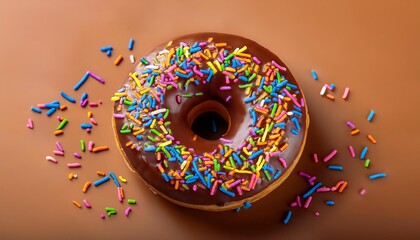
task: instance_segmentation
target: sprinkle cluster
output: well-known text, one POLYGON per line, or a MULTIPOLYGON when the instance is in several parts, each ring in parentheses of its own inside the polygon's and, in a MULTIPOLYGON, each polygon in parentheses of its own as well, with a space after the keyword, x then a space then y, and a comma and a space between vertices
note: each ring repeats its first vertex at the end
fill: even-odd
MULTIPOLYGON (((261 181, 272 181, 278 179, 287 165, 286 160, 280 156, 289 147, 288 138, 289 134, 300 135, 304 100, 297 86, 289 82, 282 73, 288 70, 274 61, 263 64, 257 57, 247 53, 247 46, 235 49, 223 42, 215 43, 211 38, 203 42, 195 42, 192 46, 182 42, 172 48, 172 40, 165 48, 150 59, 142 58, 137 72, 131 73, 127 84, 117 91, 111 100, 117 105, 114 117, 118 121, 125 121, 119 134, 131 134, 138 140, 126 142, 126 146, 138 151, 151 152, 155 154, 157 167, 165 181, 171 184, 175 189, 196 191, 200 188, 209 191, 209 195, 214 196, 217 190, 231 197, 243 194, 243 191, 252 191, 261 181), (176 89, 179 93, 176 97, 176 102, 187 101, 193 94, 183 94, 188 88, 189 84, 206 84, 213 80, 216 74, 223 74, 226 83, 220 87, 220 91, 231 91, 234 87, 244 91, 246 96, 243 102, 248 107, 251 121, 249 125, 249 134, 239 146, 234 146, 231 139, 220 138, 218 147, 211 152, 196 152, 193 148, 184 145, 173 136, 168 118, 172 109, 163 108, 162 104, 166 101, 165 92, 170 89, 176 89), (269 159, 276 159, 280 162, 275 169, 269 159)), ((193 96, 200 96, 204 93, 198 92, 193 96)), ((230 101, 232 97, 228 96, 225 101, 230 101)))

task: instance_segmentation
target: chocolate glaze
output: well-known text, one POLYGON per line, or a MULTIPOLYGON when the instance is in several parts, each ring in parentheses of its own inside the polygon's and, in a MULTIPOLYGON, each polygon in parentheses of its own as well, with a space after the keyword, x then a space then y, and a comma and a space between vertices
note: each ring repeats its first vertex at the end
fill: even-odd
MULTIPOLYGON (((237 201, 243 202, 263 191, 264 195, 273 190, 264 191, 270 185, 275 184, 279 185, 288 176, 299 159, 306 138, 309 119, 306 106, 301 110, 303 115, 299 120, 302 128, 299 135, 289 133, 293 125, 289 120, 286 124, 286 134, 288 138, 289 147, 279 155, 287 161, 287 169, 283 168, 278 160, 278 156, 270 159, 270 165, 276 169, 282 169, 282 176, 274 181, 265 180, 258 183, 253 191, 244 191, 242 196, 237 195, 233 198, 219 191, 211 197, 208 190, 198 189, 197 191, 187 190, 175 190, 173 186, 165 181, 156 167, 157 163, 155 154, 150 152, 140 152, 124 145, 128 142, 140 142, 131 134, 120 134, 119 130, 128 121, 124 119, 114 119, 117 143, 125 156, 127 162, 153 190, 161 194, 166 198, 177 203, 186 203, 189 207, 215 205, 224 206, 237 201)), ((232 91, 220 91, 219 87, 225 83, 225 77, 218 72, 209 83, 200 85, 190 84, 186 91, 172 89, 165 92, 165 102, 161 107, 170 109, 171 113, 167 119, 172 122, 170 127, 176 140, 180 141, 185 146, 194 148, 196 153, 212 152, 220 144, 220 140, 207 140, 199 137, 193 142, 194 132, 188 127, 187 116, 193 107, 207 100, 214 100, 223 104, 230 113, 231 121, 231 127, 224 137, 233 140, 232 148, 236 149, 249 134, 248 130, 251 120, 247 109, 252 105, 244 103, 245 94, 243 90, 233 86, 232 91), (205 95, 188 98, 183 98, 179 105, 175 99, 176 95, 203 92, 205 95), (225 99, 231 94, 231 100, 227 103, 225 99)), ((179 37, 173 40, 172 46, 177 46, 181 42, 191 45, 196 42, 207 41, 208 37, 213 37, 215 42, 225 42, 234 49, 238 47, 248 46, 247 53, 258 57, 262 64, 274 60, 283 66, 287 67, 275 54, 251 40, 239 36, 216 33, 199 33, 179 37)), ((150 61, 155 57, 157 53, 165 48, 166 43, 158 46, 145 57, 150 61)), ((291 72, 288 70, 282 73, 289 82, 299 86, 291 72)), ((121 113, 125 114, 125 107, 119 112, 117 110, 119 104, 117 102, 114 107, 114 113, 121 113)), ((136 65, 135 71, 140 72, 142 69, 136 65)), ((129 97, 136 98, 130 91, 129 97)), ((301 88, 299 97, 303 97, 301 88)), ((124 84, 128 83, 127 79, 124 84)))

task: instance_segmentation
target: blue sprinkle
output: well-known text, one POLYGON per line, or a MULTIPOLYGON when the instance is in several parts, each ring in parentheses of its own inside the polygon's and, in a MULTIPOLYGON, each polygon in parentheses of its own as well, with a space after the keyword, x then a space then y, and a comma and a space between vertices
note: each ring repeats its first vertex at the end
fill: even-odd
POLYGON ((244 204, 243 208, 246 209, 250 208, 252 205, 249 201, 246 201, 244 204))
POLYGON ((86 73, 78 83, 74 86, 74 90, 76 91, 77 90, 86 82, 89 77, 89 72, 86 72, 86 73))
POLYGON ((299 132, 295 129, 293 128, 291 131, 291 133, 295 135, 299 135, 299 132))
POLYGON ((244 81, 244 82, 248 82, 248 78, 244 76, 239 76, 238 79, 244 81))
POLYGON ((284 224, 288 224, 288 222, 289 222, 292 215, 292 211, 290 209, 287 213, 287 214, 284 220, 283 221, 284 224))
POLYGON ((109 172, 109 174, 113 180, 117 187, 121 187, 121 186, 116 177, 114 173, 113 172, 109 172))
POLYGON ((228 190, 222 187, 220 187, 219 190, 224 193, 228 195, 233 198, 234 196, 235 198, 235 193, 228 190))
POLYGON ((110 177, 109 176, 105 176, 104 178, 98 180, 93 183, 95 187, 100 185, 110 180, 110 177))
POLYGON ((298 119, 294 117, 291 119, 295 126, 298 131, 300 130, 300 125, 298 120, 296 120, 298 119))
POLYGON ((289 83, 287 83, 287 87, 288 86, 293 89, 297 89, 297 86, 293 84, 289 83))
POLYGON ((212 125, 212 129, 215 134, 217 131, 217 127, 216 122, 214 118, 211 119, 212 125))
POLYGON ((281 174, 281 170, 277 170, 273 177, 274 180, 278 179, 281 174))
POLYGON ((239 157, 236 152, 232 152, 232 155, 236 162, 240 165, 242 165, 242 162, 240 158, 239 157))
POLYGON ((316 72, 314 71, 316 70, 312 70, 311 73, 314 80, 318 80, 318 76, 316 72))
POLYGON ((333 91, 335 87, 335 84, 333 83, 331 83, 330 86, 333 91))
POLYGON ((106 54, 109 58, 112 54, 112 50, 108 50, 106 53, 106 54))
POLYGON ((310 189, 305 193, 303 194, 303 198, 307 198, 308 197, 320 187, 323 185, 321 184, 323 183, 319 182, 317 184, 310 189))
POLYGON ((328 169, 332 170, 336 170, 341 171, 343 170, 343 167, 340 165, 330 165, 329 164, 328 169))
POLYGON ((263 149, 261 149, 251 154, 251 156, 249 156, 249 160, 250 158, 251 160, 257 157, 263 153, 263 149))
POLYGON ((83 101, 88 98, 88 94, 85 92, 84 92, 81 97, 81 101, 83 101))
POLYGON ((148 147, 147 146, 144 150, 144 151, 149 152, 154 152, 156 149, 156 147, 152 146, 148 147))
POLYGON ((256 99, 256 95, 255 94, 250 97, 243 100, 245 101, 243 102, 248 103, 256 99))
POLYGON ((257 120, 257 118, 255 110, 252 108, 250 108, 249 111, 251 115, 252 119, 252 121, 251 125, 254 126, 256 124, 257 120))
POLYGON ((38 113, 42 113, 42 110, 40 108, 34 107, 32 105, 31 109, 32 111, 38 113))
POLYGON ((362 159, 362 161, 365 157, 368 150, 368 147, 364 147, 360 155, 360 159, 362 159))
POLYGON ((372 109, 371 109, 369 114, 367 120, 370 121, 372 120, 375 114, 375 111, 372 109))
POLYGON ((79 126, 83 129, 92 128, 92 124, 87 123, 83 123, 79 126))
POLYGON ((386 177, 386 173, 377 173, 379 174, 374 174, 369 176, 369 179, 372 180, 379 178, 383 178, 386 177))
POLYGON ((292 110, 293 114, 299 117, 302 117, 302 113, 296 110, 292 110))
POLYGON ((142 140, 143 138, 143 136, 142 135, 138 135, 135 137, 139 140, 142 140))
POLYGON ((51 116, 56 110, 56 108, 50 108, 47 112, 47 116, 51 116))
POLYGON ((162 173, 161 175, 162 175, 166 182, 169 182, 169 179, 166 173, 162 173))
POLYGON ((59 94, 61 94, 61 96, 67 100, 72 103, 76 103, 76 100, 68 95, 64 92, 63 91, 59 94))
POLYGON ((335 204, 336 203, 332 200, 328 200, 327 199, 326 204, 330 206, 334 206, 335 204))
POLYGON ((132 50, 134 45, 134 40, 132 37, 129 41, 128 48, 130 50, 132 50))
POLYGON ((49 108, 60 108, 60 104, 58 103, 48 103, 44 105, 46 106, 44 107, 49 108))
POLYGON ((106 52, 114 49, 113 48, 112 46, 105 46, 101 48, 100 49, 101 52, 106 52))

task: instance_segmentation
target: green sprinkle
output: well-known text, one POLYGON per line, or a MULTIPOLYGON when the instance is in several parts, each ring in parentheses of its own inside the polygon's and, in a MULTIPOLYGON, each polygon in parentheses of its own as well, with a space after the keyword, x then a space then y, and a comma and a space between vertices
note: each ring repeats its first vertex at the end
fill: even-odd
POLYGON ((82 150, 84 153, 85 149, 85 144, 84 140, 80 140, 81 151, 82 150))
POLYGON ((281 82, 281 76, 278 70, 276 73, 276 74, 278 81, 281 82))
POLYGON ((114 215, 118 212, 114 211, 111 211, 106 214, 109 216, 114 215))
MULTIPOLYGON (((172 123, 169 121, 165 122, 164 125, 165 127, 170 125, 172 123)), ((168 129, 168 131, 169 131, 169 130, 168 129)))
POLYGON ((194 94, 196 95, 194 96, 201 96, 205 94, 203 92, 199 92, 194 94))
POLYGON ((250 83, 250 84, 239 85, 239 88, 242 89, 246 88, 251 87, 254 85, 250 83))
POLYGON ((242 161, 246 161, 248 159, 246 157, 241 154, 239 157, 240 157, 242 161))
POLYGON ((263 88, 266 92, 271 93, 272 89, 272 88, 271 84, 270 86, 263 86, 263 88))
POLYGON ((136 200, 132 199, 128 199, 128 204, 136 204, 136 200))
POLYGON ((257 131, 255 132, 259 134, 260 134, 264 132, 264 130, 266 129, 262 128, 257 131))
POLYGON ((274 122, 271 122, 267 131, 270 132, 271 132, 271 131, 274 126, 274 122))
POLYGON ((65 117, 60 123, 56 129, 59 130, 63 129, 64 127, 68 122, 68 121, 65 117))
POLYGON ((122 126, 121 130, 124 130, 128 128, 128 124, 126 123, 122 126))
POLYGON ((151 132, 156 135, 159 136, 161 135, 161 133, 155 129, 151 129, 151 132))
POLYGON ((272 118, 274 118, 274 115, 276 112, 278 105, 277 103, 274 103, 270 116, 272 118))
POLYGON ((168 169, 168 161, 167 160, 163 160, 165 161, 163 162, 166 169, 167 167, 168 169))
POLYGON ((252 137, 250 137, 249 140, 252 146, 255 146, 255 143, 252 137))
POLYGON ((154 137, 149 136, 147 137, 150 141, 155 142, 157 141, 153 138, 154 137))
POLYGON ((192 93, 187 93, 189 94, 185 94, 181 95, 182 97, 187 98, 191 98, 193 96, 192 93))
POLYGON ((225 59, 225 61, 229 61, 233 56, 234 58, 234 54, 232 53, 228 55, 225 59))
POLYGON ((268 181, 272 180, 271 179, 271 177, 268 171, 266 170, 264 170, 264 173, 268 181))
POLYGON ((161 151, 162 147, 159 146, 155 151, 156 152, 157 152, 161 151))
POLYGON ((120 133, 124 134, 131 133, 131 129, 125 129, 123 130, 124 129, 120 130, 120 133))
POLYGON ((229 158, 231 166, 234 168, 236 168, 236 164, 235 164, 232 156, 229 157, 229 158))
POLYGON ((250 168, 252 171, 252 172, 256 172, 256 170, 255 165, 251 165, 250 168))
POLYGON ((162 150, 166 156, 167 158, 171 158, 171 157, 170 153, 165 149, 167 148, 162 148, 162 150))
POLYGON ((123 103, 126 105, 131 106, 133 103, 130 101, 126 99, 124 99, 123 103))
POLYGON ((163 117, 165 119, 168 117, 169 113, 169 109, 166 109, 165 113, 163 117))
POLYGON ((245 73, 246 74, 244 75, 249 76, 249 72, 246 68, 245 73))
POLYGON ((370 159, 366 159, 364 165, 367 169, 368 168, 370 164, 370 159))
POLYGON ((258 75, 255 73, 254 72, 248 80, 248 82, 250 82, 258 75))
POLYGON ((290 91, 291 91, 291 88, 288 86, 286 86, 286 89, 290 91))
POLYGON ((111 207, 107 207, 104 209, 108 212, 109 212, 113 211, 116 212, 116 209, 111 207))
POLYGON ((171 85, 169 85, 165 88, 168 90, 172 89, 174 87, 171 85))

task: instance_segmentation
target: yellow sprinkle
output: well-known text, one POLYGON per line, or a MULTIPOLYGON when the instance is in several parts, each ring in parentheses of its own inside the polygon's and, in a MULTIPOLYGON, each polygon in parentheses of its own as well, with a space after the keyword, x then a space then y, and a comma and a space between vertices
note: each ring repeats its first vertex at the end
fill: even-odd
POLYGON ((229 157, 230 155, 233 151, 233 150, 231 147, 224 155, 225 158, 229 157))
POLYGON ((267 136, 269 125, 267 122, 266 125, 264 133, 262 138, 262 142, 265 142, 267 136))
POLYGON ((215 43, 215 46, 218 47, 223 47, 227 46, 227 43, 215 43))
POLYGON ((223 71, 221 66, 218 60, 214 60, 213 62, 215 66, 216 64, 216 66, 221 73, 223 71))
POLYGON ((252 174, 252 172, 248 170, 242 170, 234 169, 234 172, 239 173, 248 174, 252 174))
POLYGON ((241 53, 246 50, 247 50, 247 46, 245 46, 243 47, 234 53, 241 53))
POLYGON ((115 97, 111 97, 111 101, 116 102, 120 100, 120 97, 114 96, 115 97))
POLYGON ((117 92, 113 95, 115 96, 122 97, 127 95, 127 93, 125 92, 117 92))
POLYGON ((204 154, 205 157, 212 159, 214 159, 214 156, 206 152, 204 154))
POLYGON ((71 173, 68 175, 68 179, 71 180, 74 178, 74 175, 75 174, 71 173))
POLYGON ((166 48, 171 46, 173 42, 172 40, 168 42, 166 46, 166 48))
POLYGON ((236 69, 231 67, 226 67, 225 70, 229 72, 236 72, 236 69))
POLYGON ((143 128, 133 133, 134 136, 136 136, 145 132, 145 129, 143 128))
POLYGON ((152 89, 149 87, 140 91, 140 94, 143 94, 148 92, 152 89))
POLYGON ((119 176, 119 178, 122 182, 126 183, 128 181, 126 179, 121 176, 119 176))
POLYGON ((249 156, 251 155, 250 151, 249 153, 246 147, 242 147, 244 148, 242 149, 245 154, 249 156))
POLYGON ((260 171, 263 166, 265 163, 265 159, 263 159, 259 165, 257 165, 256 171, 260 171))
POLYGON ((163 126, 165 125, 161 125, 160 128, 163 132, 164 134, 168 134, 168 133, 165 127, 163 126))
POLYGON ((154 127, 156 123, 156 119, 157 118, 153 119, 152 124, 151 122, 150 128, 154 128, 154 127))
POLYGON ((252 56, 249 54, 238 52, 234 52, 234 55, 242 57, 249 58, 252 56))
POLYGON ((212 70, 214 74, 217 73, 217 70, 212 63, 208 61, 207 64, 212 70))
POLYGON ((161 143, 157 146, 161 147, 164 147, 169 145, 173 143, 172 142, 170 139, 169 141, 162 143, 161 143))

